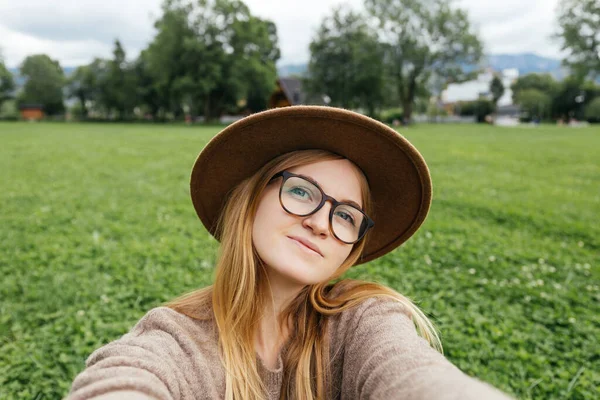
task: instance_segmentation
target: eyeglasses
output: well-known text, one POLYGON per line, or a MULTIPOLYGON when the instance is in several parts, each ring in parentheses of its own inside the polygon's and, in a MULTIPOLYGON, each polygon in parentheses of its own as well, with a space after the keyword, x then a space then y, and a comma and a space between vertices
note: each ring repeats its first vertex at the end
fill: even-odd
POLYGON ((271 181, 282 176, 279 194, 280 203, 283 209, 290 214, 303 217, 312 215, 322 208, 328 200, 332 205, 329 215, 329 227, 334 237, 346 244, 353 244, 361 240, 369 229, 374 226, 374 222, 357 206, 348 202, 339 202, 332 197, 325 194, 318 185, 305 177, 288 172, 284 170, 274 175, 271 181))

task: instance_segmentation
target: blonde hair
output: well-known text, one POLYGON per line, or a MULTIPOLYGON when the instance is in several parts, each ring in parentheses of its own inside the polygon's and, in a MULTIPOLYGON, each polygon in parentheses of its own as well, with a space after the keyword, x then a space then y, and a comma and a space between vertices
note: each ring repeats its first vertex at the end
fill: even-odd
MULTIPOLYGON (((219 349, 226 376, 226 399, 266 399, 266 389, 259 375, 254 344, 254 336, 269 293, 268 281, 265 268, 252 243, 252 227, 261 194, 274 174, 283 170, 320 161, 342 159, 344 157, 322 150, 302 150, 285 154, 270 161, 254 174, 239 184, 231 191, 218 222, 217 234, 221 241, 216 266, 214 284, 171 301, 167 306, 192 318, 201 320, 214 318, 219 334, 219 349), (208 315, 200 311, 212 308, 212 313, 208 315)), ((291 337, 284 361, 284 374, 281 398, 292 398, 309 400, 330 397, 331 379, 329 368, 329 346, 327 342, 327 318, 353 307, 372 297, 385 297, 399 302, 413 321, 419 333, 437 350, 442 351, 440 340, 431 322, 409 299, 392 289, 377 283, 344 279, 335 283, 323 282, 305 287, 279 316, 279 327, 291 324, 291 337)), ((330 282, 339 278, 359 259, 368 238, 368 236, 355 245, 347 258, 331 277, 330 282)), ((374 218, 367 180, 361 172, 359 176, 365 212, 374 218)))

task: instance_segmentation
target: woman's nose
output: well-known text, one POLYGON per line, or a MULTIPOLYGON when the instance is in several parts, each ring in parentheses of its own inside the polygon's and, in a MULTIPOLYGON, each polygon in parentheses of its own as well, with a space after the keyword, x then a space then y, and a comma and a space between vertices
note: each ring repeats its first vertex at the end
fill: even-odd
POLYGON ((307 228, 312 230, 314 234, 321 236, 321 235, 325 236, 329 235, 329 215, 332 205, 327 201, 317 212, 306 217, 304 219, 302 224, 307 228))

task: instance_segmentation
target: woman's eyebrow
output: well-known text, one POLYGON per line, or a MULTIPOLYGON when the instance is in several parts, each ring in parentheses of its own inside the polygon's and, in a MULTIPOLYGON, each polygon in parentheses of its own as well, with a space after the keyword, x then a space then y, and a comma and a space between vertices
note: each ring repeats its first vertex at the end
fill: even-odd
MULTIPOLYGON (((348 199, 344 199, 340 200, 336 199, 338 202, 347 203, 353 206, 362 211, 362 207, 356 202, 352 200, 348 199)), ((315 179, 310 176, 302 174, 296 174, 298 175, 312 183, 320 188, 324 191, 321 186, 315 179)))

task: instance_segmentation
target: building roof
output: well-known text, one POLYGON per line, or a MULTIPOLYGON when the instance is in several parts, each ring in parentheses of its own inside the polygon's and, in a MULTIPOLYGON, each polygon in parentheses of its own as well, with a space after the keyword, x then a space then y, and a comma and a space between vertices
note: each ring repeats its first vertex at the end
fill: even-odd
POLYGON ((300 79, 296 78, 288 77, 278 79, 281 88, 284 92, 287 98, 291 105, 295 105, 304 104, 305 98, 306 97, 302 89, 302 84, 300 79))
POLYGON ((19 110, 34 110, 38 109, 42 110, 44 107, 44 105, 42 104, 23 104, 19 106, 19 110))

